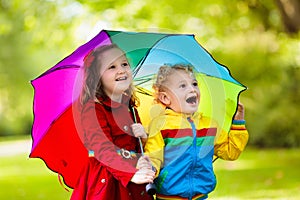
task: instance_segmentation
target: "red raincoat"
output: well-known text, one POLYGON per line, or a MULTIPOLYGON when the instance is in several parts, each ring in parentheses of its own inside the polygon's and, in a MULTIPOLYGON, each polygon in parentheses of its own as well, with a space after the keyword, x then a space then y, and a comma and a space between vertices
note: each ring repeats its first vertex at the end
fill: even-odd
MULTIPOLYGON (((118 152, 122 149, 134 152, 139 152, 139 144, 137 139, 132 135, 130 126, 134 123, 133 118, 129 104, 129 98, 123 95, 122 103, 113 102, 109 98, 103 99, 98 99, 100 102, 88 101, 84 106, 82 112, 82 118, 83 135, 80 136, 84 143, 85 147, 89 150, 94 152, 93 156, 89 158, 89 161, 84 169, 80 178, 73 191, 71 198, 73 200, 126 200, 153 199, 153 197, 147 194, 145 190, 145 184, 140 185, 129 182, 137 170, 136 165, 138 158, 138 154, 132 154, 130 158, 123 158, 118 152)), ((140 120, 135 109, 135 116, 137 116, 138 123, 140 120)))

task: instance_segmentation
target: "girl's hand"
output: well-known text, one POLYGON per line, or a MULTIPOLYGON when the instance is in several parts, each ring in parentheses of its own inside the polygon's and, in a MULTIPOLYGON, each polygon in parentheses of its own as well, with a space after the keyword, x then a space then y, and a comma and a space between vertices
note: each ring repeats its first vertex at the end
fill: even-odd
POLYGON ((131 182, 138 184, 151 183, 153 183, 153 181, 155 177, 155 172, 154 172, 150 169, 146 169, 142 168, 144 169, 139 169, 134 175, 131 180, 131 182))
POLYGON ((244 120, 244 108, 243 104, 239 102, 238 104, 238 108, 236 113, 234 117, 234 120, 244 120))
POLYGON ((141 156, 138 161, 136 167, 138 169, 152 169, 152 165, 149 158, 146 156, 141 156))
POLYGON ((140 137, 145 139, 147 138, 147 134, 143 126, 139 123, 135 123, 131 125, 132 131, 135 137, 140 137))

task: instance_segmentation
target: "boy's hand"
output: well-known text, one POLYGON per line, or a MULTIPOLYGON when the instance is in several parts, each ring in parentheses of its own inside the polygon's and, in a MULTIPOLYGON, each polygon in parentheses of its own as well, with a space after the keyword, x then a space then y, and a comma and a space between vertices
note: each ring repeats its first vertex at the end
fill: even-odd
POLYGON ((239 102, 238 105, 237 111, 234 117, 234 120, 244 120, 244 108, 243 104, 239 102))
POLYGON ((147 138, 147 134, 143 126, 139 123, 135 123, 131 125, 132 131, 135 137, 147 138))

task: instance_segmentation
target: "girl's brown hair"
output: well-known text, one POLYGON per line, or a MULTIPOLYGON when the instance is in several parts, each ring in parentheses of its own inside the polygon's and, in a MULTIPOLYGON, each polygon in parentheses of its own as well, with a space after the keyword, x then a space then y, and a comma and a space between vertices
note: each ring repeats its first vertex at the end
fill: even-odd
MULTIPOLYGON (((80 97, 80 101, 83 106, 89 99, 101 98, 100 97, 104 99, 108 97, 107 96, 104 91, 101 81, 100 72, 100 68, 103 66, 100 66, 101 62, 100 62, 102 54, 107 51, 113 49, 118 49, 123 52, 124 56, 125 55, 125 51, 124 53, 116 44, 112 44, 108 45, 104 45, 97 48, 88 53, 86 57, 84 59, 84 67, 83 65, 84 75, 83 86, 82 91, 80 97)), ((134 88, 133 84, 131 84, 128 89, 125 93, 126 95, 131 96, 131 104, 135 106, 138 106, 139 102, 137 97, 136 97, 134 88)))

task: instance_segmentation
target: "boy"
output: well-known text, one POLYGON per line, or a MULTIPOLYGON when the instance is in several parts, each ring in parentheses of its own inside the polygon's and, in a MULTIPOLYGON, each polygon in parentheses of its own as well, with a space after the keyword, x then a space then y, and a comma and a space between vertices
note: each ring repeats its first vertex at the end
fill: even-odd
POLYGON ((156 82, 153 87, 155 90, 155 97, 157 102, 162 104, 166 108, 163 114, 153 119, 149 127, 149 137, 145 146, 145 151, 149 156, 153 165, 156 170, 157 199, 205 199, 209 193, 215 189, 216 181, 212 164, 214 155, 226 160, 236 160, 248 142, 248 133, 245 127, 244 114, 244 107, 240 104, 237 112, 234 118, 232 127, 229 133, 224 131, 211 119, 203 116, 197 111, 200 99, 200 93, 197 81, 193 73, 191 66, 179 65, 172 66, 162 66, 159 70, 156 82))

